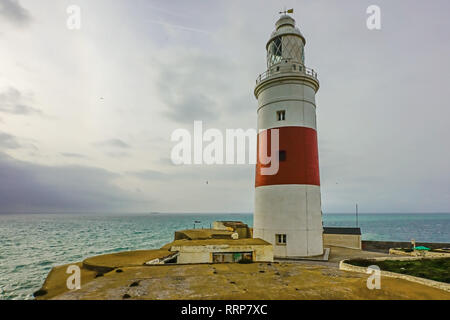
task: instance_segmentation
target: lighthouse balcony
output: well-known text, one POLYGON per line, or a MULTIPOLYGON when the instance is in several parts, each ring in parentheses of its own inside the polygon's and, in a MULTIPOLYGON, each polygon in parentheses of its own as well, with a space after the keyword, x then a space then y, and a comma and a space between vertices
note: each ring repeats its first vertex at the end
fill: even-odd
POLYGON ((256 85, 259 85, 260 83, 273 77, 283 76, 286 75, 293 76, 297 75, 304 76, 311 78, 318 82, 318 78, 317 73, 312 69, 308 68, 301 64, 297 62, 292 62, 288 60, 284 60, 277 64, 272 66, 267 70, 263 73, 258 76, 256 80, 256 85))

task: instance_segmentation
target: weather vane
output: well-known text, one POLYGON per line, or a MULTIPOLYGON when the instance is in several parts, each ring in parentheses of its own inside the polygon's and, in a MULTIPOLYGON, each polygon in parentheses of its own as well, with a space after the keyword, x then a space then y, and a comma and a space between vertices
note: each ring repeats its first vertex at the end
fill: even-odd
POLYGON ((292 13, 294 12, 294 9, 293 8, 286 10, 286 8, 284 8, 284 11, 280 11, 279 14, 283 14, 292 13))

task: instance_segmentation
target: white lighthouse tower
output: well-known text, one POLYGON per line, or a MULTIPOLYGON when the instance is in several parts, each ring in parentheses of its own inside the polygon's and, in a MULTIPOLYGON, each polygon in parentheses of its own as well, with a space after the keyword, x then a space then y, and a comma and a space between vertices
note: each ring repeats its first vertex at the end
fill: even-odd
MULTIPOLYGON (((284 13, 276 23, 276 30, 272 33, 266 46, 267 54, 267 70, 257 78, 254 93, 258 101, 258 123, 259 135, 266 131, 269 142, 274 133, 274 129, 278 129, 279 141, 279 166, 276 174, 262 174, 261 169, 268 166, 261 160, 259 151, 256 169, 254 223, 254 237, 261 238, 273 244, 275 257, 299 257, 323 255, 321 200, 316 123, 316 108, 315 95, 319 88, 319 82, 315 71, 306 67, 304 54, 305 38, 295 25, 295 20, 284 13)), ((270 144, 263 143, 259 138, 258 151, 264 150, 270 156, 270 144)))

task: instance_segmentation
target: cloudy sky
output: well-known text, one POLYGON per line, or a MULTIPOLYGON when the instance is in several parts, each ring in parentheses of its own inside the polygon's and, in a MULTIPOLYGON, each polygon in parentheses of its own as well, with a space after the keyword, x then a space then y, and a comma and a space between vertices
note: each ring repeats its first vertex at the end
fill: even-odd
POLYGON ((254 165, 176 166, 170 161, 171 133, 179 127, 193 131, 193 120, 202 120, 204 128, 256 128, 256 103, 253 93, 256 76, 265 71, 265 44, 283 6, 295 8, 294 18, 307 39, 306 65, 318 71, 321 87, 317 96, 318 128, 323 212, 352 212, 357 201, 362 212, 450 212, 450 108, 449 87, 450 62, 449 21, 450 3, 446 0, 425 1, 339 0, 259 1, 41 0, 0 0, 0 212, 253 212, 254 165), (371 3, 381 7, 381 30, 369 31, 366 26, 366 9, 371 3), (67 29, 67 9, 71 4, 81 7, 81 30, 67 29))

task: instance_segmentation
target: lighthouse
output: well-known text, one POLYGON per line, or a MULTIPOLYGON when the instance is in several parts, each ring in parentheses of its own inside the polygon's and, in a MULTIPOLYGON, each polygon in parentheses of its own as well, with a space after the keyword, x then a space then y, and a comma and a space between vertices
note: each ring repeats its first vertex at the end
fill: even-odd
POLYGON ((315 95, 319 88, 319 83, 316 71, 305 66, 305 38, 295 24, 295 19, 284 13, 276 23, 276 27, 266 45, 267 57, 267 70, 257 77, 254 93, 258 103, 257 111, 258 123, 258 157, 256 166, 255 185, 254 237, 263 239, 273 244, 275 257, 288 258, 323 255, 321 196, 320 187, 315 95), (267 164, 260 154, 267 154, 273 163, 267 164), (278 161, 277 170, 262 170, 269 166, 275 167, 273 161, 278 161), (276 137, 278 137, 278 151, 276 147, 276 137), (262 135, 267 139, 261 139, 262 135))

